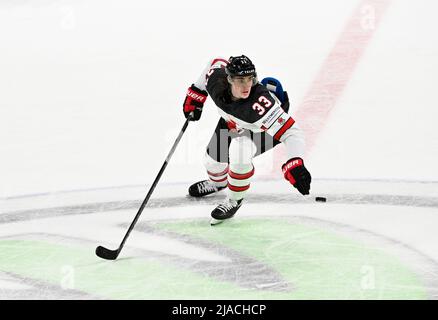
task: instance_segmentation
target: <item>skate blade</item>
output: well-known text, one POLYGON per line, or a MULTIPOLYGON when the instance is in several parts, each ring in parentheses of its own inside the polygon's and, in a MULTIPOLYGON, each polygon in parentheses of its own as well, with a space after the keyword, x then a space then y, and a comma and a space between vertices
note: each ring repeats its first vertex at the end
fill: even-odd
POLYGON ((232 217, 225 219, 219 220, 212 217, 210 221, 210 223, 212 226, 215 225, 220 224, 226 221, 228 221, 234 217, 233 215, 232 217))
POLYGON ((210 223, 210 225, 213 225, 211 226, 219 224, 225 221, 226 220, 220 220, 213 218, 211 218, 210 223))

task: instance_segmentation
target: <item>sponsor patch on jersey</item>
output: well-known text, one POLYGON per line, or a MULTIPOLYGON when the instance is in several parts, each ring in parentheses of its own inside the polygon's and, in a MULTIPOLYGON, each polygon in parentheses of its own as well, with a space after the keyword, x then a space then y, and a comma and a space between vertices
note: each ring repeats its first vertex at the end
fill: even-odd
POLYGON ((276 106, 276 107, 270 110, 270 111, 265 117, 262 122, 262 129, 265 130, 269 129, 275 122, 279 117, 280 115, 284 113, 284 112, 280 106, 276 106))

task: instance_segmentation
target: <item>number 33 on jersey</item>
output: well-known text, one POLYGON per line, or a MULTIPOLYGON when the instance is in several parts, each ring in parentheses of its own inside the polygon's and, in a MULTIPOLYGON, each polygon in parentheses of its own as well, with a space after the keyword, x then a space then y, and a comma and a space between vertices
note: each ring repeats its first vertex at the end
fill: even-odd
POLYGON ((265 114, 268 108, 269 108, 272 106, 272 102, 268 100, 265 96, 260 96, 258 100, 259 102, 254 103, 252 107, 252 109, 256 111, 261 116, 265 114))

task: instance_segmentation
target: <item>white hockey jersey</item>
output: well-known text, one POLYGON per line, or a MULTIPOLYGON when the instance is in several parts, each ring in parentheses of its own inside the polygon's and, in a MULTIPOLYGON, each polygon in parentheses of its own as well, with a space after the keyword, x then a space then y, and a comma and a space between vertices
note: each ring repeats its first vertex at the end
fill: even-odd
POLYGON ((285 144, 287 152, 288 159, 295 157, 304 157, 304 138, 302 132, 297 125, 292 117, 283 108, 278 98, 262 84, 258 83, 253 86, 248 98, 234 101, 231 98, 230 86, 227 80, 227 75, 224 69, 228 61, 222 58, 216 58, 209 63, 201 75, 195 83, 196 87, 202 90, 206 90, 218 108, 219 115, 226 120, 230 128, 234 127, 237 130, 249 130, 253 132, 265 132, 277 140, 285 144))

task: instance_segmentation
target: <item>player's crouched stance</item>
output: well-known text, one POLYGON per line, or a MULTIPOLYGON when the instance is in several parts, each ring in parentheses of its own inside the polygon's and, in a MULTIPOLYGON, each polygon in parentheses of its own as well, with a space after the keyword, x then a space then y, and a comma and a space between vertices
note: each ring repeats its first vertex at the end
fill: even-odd
POLYGON ((205 101, 209 95, 218 108, 221 118, 209 143, 205 154, 204 163, 209 179, 197 182, 189 187, 189 195, 195 197, 203 197, 227 189, 227 199, 213 210, 211 224, 214 225, 232 217, 241 206, 246 193, 250 186, 250 181, 254 173, 253 158, 271 149, 280 143, 285 143, 288 161, 283 164, 282 169, 285 178, 303 195, 309 194, 311 181, 311 175, 304 165, 303 157, 304 151, 304 139, 301 131, 291 116, 287 113, 289 109, 288 93, 283 90, 279 81, 273 78, 266 78, 258 82, 255 66, 247 56, 243 56, 232 57, 228 60, 221 58, 213 59, 207 66, 199 78, 188 90, 183 106, 184 114, 186 118, 192 113, 192 122, 200 119, 205 101))

